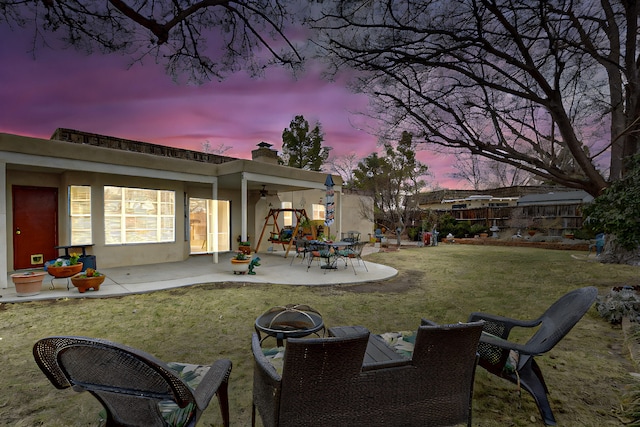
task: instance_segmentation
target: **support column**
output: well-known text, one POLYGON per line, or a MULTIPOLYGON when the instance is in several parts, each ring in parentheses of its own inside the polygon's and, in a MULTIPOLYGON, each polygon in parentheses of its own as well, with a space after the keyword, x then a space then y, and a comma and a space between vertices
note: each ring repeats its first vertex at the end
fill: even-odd
POLYGON ((212 235, 213 259, 213 263, 216 264, 219 262, 219 230, 218 226, 219 222, 218 199, 218 184, 217 179, 212 183, 213 214, 214 220, 212 224, 212 235))
POLYGON ((7 231, 7 199, 6 176, 6 162, 0 160, 0 254, 5 254, 0 256, 0 288, 6 289, 8 285, 7 256, 8 256, 7 243, 8 236, 7 231))
POLYGON ((244 241, 248 240, 247 237, 247 224, 248 210, 247 203, 248 205, 247 194, 247 183, 248 181, 246 177, 245 173, 242 174, 241 189, 241 240, 244 241))

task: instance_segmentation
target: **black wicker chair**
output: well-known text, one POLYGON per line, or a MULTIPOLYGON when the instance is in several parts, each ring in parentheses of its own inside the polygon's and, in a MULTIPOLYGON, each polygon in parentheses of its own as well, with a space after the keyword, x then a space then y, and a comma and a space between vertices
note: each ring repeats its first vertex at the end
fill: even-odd
POLYGON ((144 352, 122 345, 104 340, 82 337, 58 336, 41 339, 34 345, 33 354, 38 365, 55 387, 61 389, 72 387, 76 391, 88 391, 99 400, 106 410, 106 426, 162 426, 175 425, 194 426, 216 393, 218 397, 224 426, 229 426, 228 381, 232 366, 229 360, 223 359, 216 361, 209 367, 172 363, 167 364, 144 352), (190 387, 189 383, 194 384, 195 391, 190 387))
POLYGON ((597 289, 593 287, 585 287, 570 292, 559 299, 535 320, 520 320, 484 313, 471 313, 469 321, 485 320, 484 332, 481 337, 478 350, 480 355, 479 365, 494 374, 520 385, 533 396, 546 425, 557 425, 547 397, 548 391, 541 370, 533 357, 549 351, 564 337, 583 316, 593 304, 597 296, 597 289), (524 345, 508 341, 509 334, 514 327, 532 328, 537 327, 536 331, 524 345))
POLYGON ((288 339, 286 346, 281 376, 263 353, 257 334, 253 334, 252 347, 255 361, 253 399, 252 425, 255 425, 257 410, 265 427, 278 426, 381 426, 441 426, 467 422, 471 426, 471 404, 472 388, 477 358, 477 346, 482 327, 481 321, 470 324, 431 326, 420 326, 417 332, 414 351, 411 359, 401 358, 384 363, 362 364, 369 338, 369 331, 360 327, 352 334, 342 337, 288 339))

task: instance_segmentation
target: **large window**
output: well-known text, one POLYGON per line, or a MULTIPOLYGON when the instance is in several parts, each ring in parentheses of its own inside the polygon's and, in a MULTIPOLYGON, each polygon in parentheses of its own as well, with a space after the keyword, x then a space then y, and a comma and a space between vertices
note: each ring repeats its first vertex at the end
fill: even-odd
POLYGON ((71 244, 81 245, 92 244, 91 213, 91 186, 69 186, 69 200, 70 232, 71 236, 70 240, 71 244))
POLYGON ((315 220, 324 220, 325 218, 325 205, 321 204, 312 204, 312 219, 315 220))
POLYGON ((175 241, 175 192, 171 191, 104 186, 105 219, 105 244, 125 244, 171 242, 175 241))

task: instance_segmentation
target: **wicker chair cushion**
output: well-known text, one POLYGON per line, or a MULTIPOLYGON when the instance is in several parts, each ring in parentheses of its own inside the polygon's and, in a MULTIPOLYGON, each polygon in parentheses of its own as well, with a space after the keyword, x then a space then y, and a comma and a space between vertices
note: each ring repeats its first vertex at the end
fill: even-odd
POLYGON ((399 354, 407 358, 411 359, 413 354, 416 336, 416 331, 401 331, 397 332, 389 332, 378 335, 385 341, 385 343, 394 349, 399 354))
MULTIPOLYGON (((520 353, 516 350, 510 348, 507 358, 503 367, 502 371, 507 374, 514 374, 518 377, 518 365, 520 357, 520 353)), ((484 334, 498 339, 501 338, 493 334, 483 331, 483 335, 484 334)), ((502 351, 499 348, 497 352, 494 348, 493 351, 497 353, 496 357, 500 355, 502 351)))
MULTIPOLYGON (((198 365, 174 362, 170 362, 166 365, 193 390, 197 388, 201 381, 209 370, 209 366, 198 365)), ((159 407, 163 417, 169 425, 179 427, 184 425, 191 415, 195 408, 193 404, 188 405, 184 408, 179 408, 178 405, 171 401, 160 401, 159 407)))
POLYGON ((262 349, 262 351, 265 356, 271 364, 276 370, 279 375, 282 375, 283 371, 283 366, 285 349, 284 345, 279 347, 267 348, 262 349))
MULTIPOLYGON (((168 362, 168 367, 192 389, 195 391, 201 381, 209 370, 209 366, 198 365, 174 362, 168 362)), ((159 407, 163 417, 169 425, 179 427, 183 426, 195 409, 193 404, 188 405, 184 408, 180 408, 177 404, 171 401, 160 401, 159 407)))

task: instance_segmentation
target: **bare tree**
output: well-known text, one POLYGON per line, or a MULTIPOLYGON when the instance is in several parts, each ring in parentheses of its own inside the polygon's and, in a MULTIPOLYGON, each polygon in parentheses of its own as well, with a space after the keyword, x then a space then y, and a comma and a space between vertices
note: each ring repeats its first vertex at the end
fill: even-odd
POLYGON ((398 129, 412 132, 417 139, 429 144, 481 156, 538 176, 542 179, 598 195, 609 184, 600 166, 610 154, 610 176, 613 181, 624 175, 623 159, 639 151, 638 134, 640 127, 640 78, 638 54, 638 30, 639 8, 635 0, 606 0, 587 2, 568 0, 538 0, 523 2, 503 0, 371 0, 367 2, 334 2, 327 5, 323 17, 312 23, 321 33, 317 40, 336 72, 348 65, 359 71, 353 83, 355 88, 371 95, 377 109, 377 117, 385 122, 389 131, 397 134, 398 129))
POLYGON ((222 155, 232 148, 233 147, 222 143, 219 144, 215 147, 212 146, 209 140, 204 140, 206 141, 202 143, 201 148, 204 153, 216 154, 217 155, 222 155))
POLYGON ((330 172, 340 175, 343 181, 343 188, 349 188, 353 187, 354 174, 354 170, 357 167, 359 160, 358 156, 354 153, 350 153, 342 156, 330 156, 326 163, 330 168, 330 172))
POLYGON ((287 33, 287 23, 298 16, 304 3, 281 0, 201 0, 179 1, 153 0, 5 0, 0 3, 0 22, 22 26, 35 24, 34 48, 40 44, 52 44, 48 31, 72 46, 90 53, 96 49, 106 52, 119 52, 130 55, 134 62, 149 57, 162 64, 174 78, 201 83, 212 78, 223 79, 225 75, 243 69, 258 75, 270 63, 283 64, 295 69, 302 65, 302 57, 292 35, 287 33), (261 54, 261 49, 267 49, 268 55, 261 54))
POLYGON ((455 154, 456 161, 452 165, 458 171, 451 174, 451 177, 469 183, 474 190, 480 190, 494 188, 527 185, 533 181, 533 176, 508 164, 484 158, 480 156, 475 156, 466 152, 455 154))

